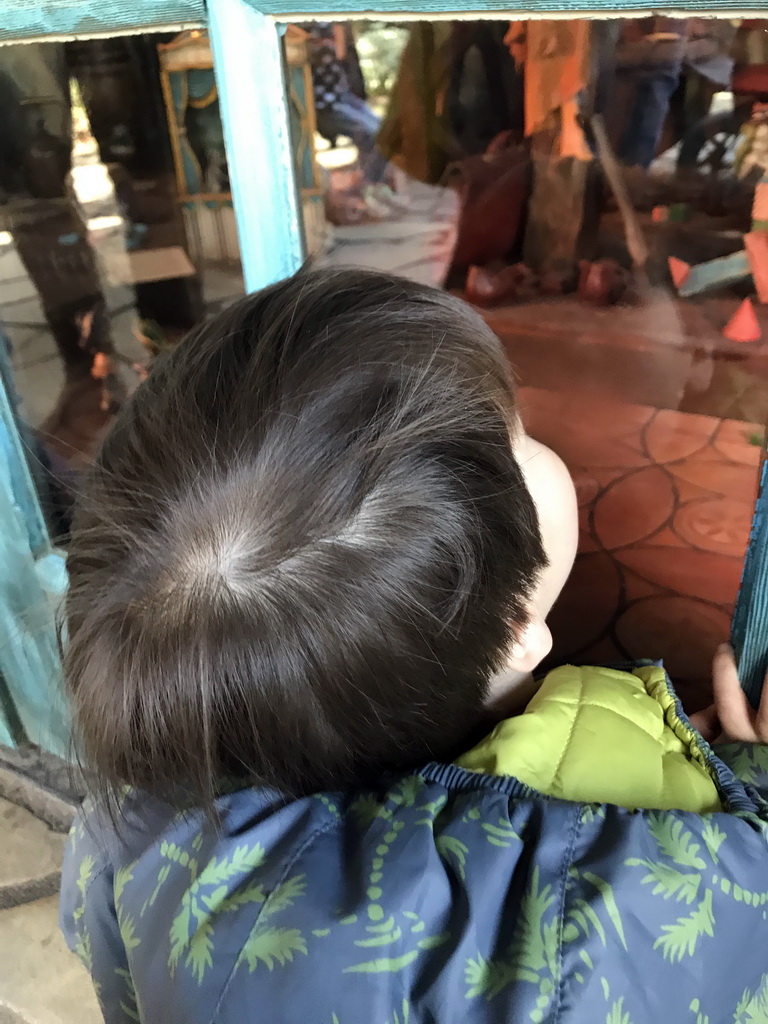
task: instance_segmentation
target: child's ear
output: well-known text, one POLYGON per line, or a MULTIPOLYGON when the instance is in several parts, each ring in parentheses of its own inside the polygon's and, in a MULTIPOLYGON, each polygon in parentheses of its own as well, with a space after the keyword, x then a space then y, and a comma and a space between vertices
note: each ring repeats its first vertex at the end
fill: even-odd
POLYGON ((516 628, 516 638, 511 649, 507 665, 508 669, 525 674, 533 672, 551 650, 552 646, 552 637, 549 629, 543 618, 535 612, 531 612, 531 616, 525 626, 516 628))

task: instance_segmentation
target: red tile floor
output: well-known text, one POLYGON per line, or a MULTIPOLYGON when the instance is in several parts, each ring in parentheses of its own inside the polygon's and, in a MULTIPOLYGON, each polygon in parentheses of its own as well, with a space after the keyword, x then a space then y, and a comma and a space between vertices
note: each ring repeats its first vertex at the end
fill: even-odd
POLYGON ((629 658, 662 658, 691 710, 706 703, 710 658, 717 644, 728 638, 755 498, 762 429, 756 424, 623 402, 586 391, 559 391, 524 386, 519 394, 522 412, 528 431, 558 452, 574 475, 580 507, 580 545, 574 572, 551 617, 555 646, 552 662, 604 663, 629 658))

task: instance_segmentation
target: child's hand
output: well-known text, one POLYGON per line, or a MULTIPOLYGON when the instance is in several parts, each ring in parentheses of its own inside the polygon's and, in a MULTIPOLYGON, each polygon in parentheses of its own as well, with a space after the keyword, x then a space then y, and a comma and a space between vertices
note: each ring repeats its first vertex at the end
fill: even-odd
POLYGON ((718 648, 713 661, 713 681, 714 703, 708 708, 691 716, 691 723, 709 743, 744 742, 768 745, 768 677, 761 698, 760 706, 757 711, 753 710, 740 684, 733 651, 729 644, 723 644, 718 648))

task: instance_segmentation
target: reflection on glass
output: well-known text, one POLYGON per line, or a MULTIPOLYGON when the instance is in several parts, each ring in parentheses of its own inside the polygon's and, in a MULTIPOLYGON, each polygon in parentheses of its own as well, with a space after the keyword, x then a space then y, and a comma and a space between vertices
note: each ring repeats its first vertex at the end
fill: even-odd
POLYGON ((310 59, 323 110, 335 104, 344 115, 349 88, 382 119, 375 146, 387 163, 383 188, 372 190, 366 171, 369 147, 357 158, 355 130, 328 130, 328 114, 318 117, 318 160, 326 171, 326 209, 338 228, 326 262, 378 266, 455 289, 480 308, 504 344, 520 378, 522 414, 531 432, 563 455, 576 480, 581 509, 581 549, 572 578, 552 617, 556 661, 599 662, 662 656, 692 707, 703 702, 712 649, 728 635, 750 525, 768 410, 766 318, 762 301, 768 301, 768 134, 768 21, 653 18, 598 21, 359 23, 314 29, 326 48, 310 59), (362 84, 352 73, 362 65, 362 84))
MULTIPOLYGON (((21 414, 33 431, 25 436, 45 510, 55 536, 66 537, 72 496, 101 434, 160 349, 174 344, 212 307, 243 293, 234 224, 211 240, 210 226, 191 214, 174 172, 173 148, 158 51, 174 48, 172 36, 149 35, 100 40, 13 45, 0 50, 0 117, 5 129, 0 165, 0 316, 3 322, 4 376, 13 382, 21 414)), ((191 133, 206 149, 208 183, 213 179, 216 161, 221 206, 230 201, 217 108, 209 99, 195 114, 203 129, 191 133)), ((209 57, 207 92, 211 93, 212 71, 209 57)))

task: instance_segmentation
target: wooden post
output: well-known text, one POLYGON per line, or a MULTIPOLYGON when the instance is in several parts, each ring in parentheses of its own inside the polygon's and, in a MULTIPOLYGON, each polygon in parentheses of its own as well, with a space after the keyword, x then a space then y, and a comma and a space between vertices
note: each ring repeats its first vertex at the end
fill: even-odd
POLYGON ((299 268, 303 260, 303 244, 288 118, 282 49, 278 26, 243 0, 208 0, 209 31, 214 62, 244 276, 247 290, 256 290, 290 275, 299 268))
POLYGON ((556 22, 529 22, 527 32, 526 85, 526 131, 530 133, 533 182, 523 252, 525 262, 537 272, 570 273, 581 256, 589 256, 590 230, 596 227, 597 211, 590 199, 593 193, 592 160, 576 121, 576 98, 580 96, 582 113, 590 114, 595 92, 589 88, 595 33, 588 23, 577 20, 572 26, 556 22), (585 223, 588 208, 592 224, 585 223))
POLYGON ((532 136, 531 151, 533 170, 533 189, 529 204, 523 256, 526 264, 539 273, 554 272, 569 272, 582 254, 579 244, 584 226, 590 163, 576 158, 559 156, 560 132, 560 115, 556 112, 551 115, 550 125, 532 136))

